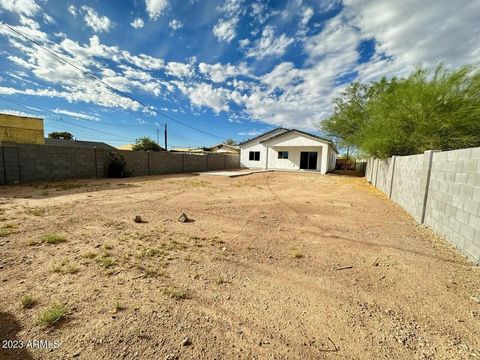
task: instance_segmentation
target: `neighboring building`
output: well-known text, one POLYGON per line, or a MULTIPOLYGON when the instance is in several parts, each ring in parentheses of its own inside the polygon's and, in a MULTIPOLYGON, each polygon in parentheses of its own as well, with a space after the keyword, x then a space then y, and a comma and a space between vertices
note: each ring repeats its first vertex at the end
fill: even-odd
POLYGON ((30 144, 44 144, 44 140, 43 119, 5 114, 0 114, 0 141, 5 142, 10 142, 30 144))
POLYGON ((120 150, 133 150, 132 148, 134 144, 127 144, 118 146, 117 145, 117 149, 120 150))
POLYGON ((174 148, 170 151, 177 152, 200 153, 211 153, 230 154, 239 155, 240 153, 240 148, 237 146, 230 145, 224 144, 218 144, 211 147, 195 148, 179 148, 181 147, 174 148))
POLYGON ((173 148, 169 151, 176 152, 180 152, 197 153, 203 153, 206 151, 202 148, 188 148, 175 147, 177 148, 173 148))
POLYGON ((239 155, 240 153, 240 148, 237 146, 225 144, 218 144, 211 147, 207 147, 203 149, 206 151, 209 152, 217 153, 230 154, 239 155))
POLYGON ((335 169, 336 158, 338 153, 336 146, 330 140, 322 138, 318 136, 294 129, 278 128, 239 144, 241 151, 240 162, 242 167, 253 168, 289 170, 310 170, 325 173, 335 169))
POLYGON ((45 145, 71 147, 94 148, 94 147, 102 149, 111 150, 115 150, 116 148, 108 144, 101 142, 86 141, 72 140, 57 139, 49 138, 45 138, 45 145))

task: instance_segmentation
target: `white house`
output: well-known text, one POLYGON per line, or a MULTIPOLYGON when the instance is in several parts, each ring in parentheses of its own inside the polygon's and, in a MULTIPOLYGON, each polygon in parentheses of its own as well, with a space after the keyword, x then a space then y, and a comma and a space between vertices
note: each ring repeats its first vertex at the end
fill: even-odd
POLYGON ((332 141, 299 130, 293 129, 278 128, 273 130, 239 144, 241 150, 240 157, 241 167, 266 169, 291 170, 306 170, 317 171, 321 173, 326 173, 334 169, 338 152, 337 148, 332 141))

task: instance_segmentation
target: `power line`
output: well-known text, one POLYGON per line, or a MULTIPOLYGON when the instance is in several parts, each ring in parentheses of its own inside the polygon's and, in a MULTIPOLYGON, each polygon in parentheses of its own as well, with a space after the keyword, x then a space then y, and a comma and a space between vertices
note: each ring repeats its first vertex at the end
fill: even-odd
POLYGON ((20 36, 27 40, 31 42, 43 50, 49 53, 60 61, 73 67, 77 70, 81 72, 85 75, 99 82, 115 93, 119 95, 127 98, 133 101, 154 112, 158 115, 162 116, 168 119, 186 127, 204 134, 223 140, 227 139, 216 135, 202 130, 189 125, 170 116, 159 111, 152 107, 146 105, 146 104, 130 95, 110 85, 101 79, 89 72, 81 68, 69 61, 64 59, 59 55, 47 48, 42 45, 35 40, 24 34, 20 31, 15 29, 9 25, 2 21, 1 20, 1 25, 20 36))
MULTIPOLYGON (((81 121, 93 122, 97 124, 117 126, 126 127, 141 127, 139 128, 150 127, 155 128, 159 125, 150 124, 150 123, 139 125, 141 124, 128 124, 116 123, 103 121, 97 121, 95 120, 82 118, 77 116, 68 114, 64 114, 64 116, 81 121)), ((17 100, 8 99, 4 97, 0 96, 0 99, 14 103, 16 102, 21 105, 26 107, 32 111, 38 110, 36 112, 44 113, 49 112, 55 115, 44 115, 47 116, 53 116, 60 117, 59 114, 63 115, 52 110, 38 107, 32 107, 29 105, 21 102, 17 100)))
POLYGON ((131 139, 120 135, 108 132, 101 130, 95 129, 80 125, 69 122, 65 120, 61 117, 57 115, 46 115, 46 112, 41 110, 42 109, 37 110, 33 109, 27 105, 23 104, 20 102, 13 100, 4 98, 0 96, 0 99, 17 105, 18 106, 22 106, 27 109, 31 111, 45 115, 49 117, 54 121, 58 121, 64 123, 77 127, 85 129, 92 131, 96 133, 102 133, 107 135, 116 137, 116 139, 123 138, 123 141, 131 141, 131 139))

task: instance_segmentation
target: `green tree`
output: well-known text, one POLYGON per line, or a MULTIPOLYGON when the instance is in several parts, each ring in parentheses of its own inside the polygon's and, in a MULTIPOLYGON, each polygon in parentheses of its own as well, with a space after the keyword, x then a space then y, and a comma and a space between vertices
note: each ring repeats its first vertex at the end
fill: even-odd
POLYGON ((230 138, 228 139, 226 139, 223 143, 227 145, 235 145, 237 144, 236 141, 230 138))
POLYGON ((132 147, 132 150, 139 151, 160 151, 165 150, 161 147, 154 141, 148 137, 142 137, 138 139, 137 138, 135 143, 132 147))
POLYGON ((451 71, 440 65, 433 69, 419 68, 405 78, 388 80, 384 79, 368 84, 353 83, 336 101, 333 114, 322 123, 322 130, 337 139, 340 145, 356 147, 370 155, 382 158, 394 155, 407 155, 420 153, 429 149, 449 150, 468 147, 480 146, 480 75, 478 69, 467 66, 451 71))
POLYGON ((74 137, 71 133, 67 132, 53 132, 48 134, 48 138, 56 139, 69 140, 73 140, 74 138, 74 137))

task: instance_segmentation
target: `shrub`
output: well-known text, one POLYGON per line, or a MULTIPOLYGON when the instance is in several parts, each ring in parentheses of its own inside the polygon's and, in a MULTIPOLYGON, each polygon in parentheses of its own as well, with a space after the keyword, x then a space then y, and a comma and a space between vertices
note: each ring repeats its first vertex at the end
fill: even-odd
POLYGON ((107 169, 107 176, 111 178, 123 178, 128 176, 129 175, 126 170, 126 162, 125 158, 122 154, 118 154, 115 152, 110 152, 109 157, 107 169))
POLYGON ((64 242, 65 242, 68 240, 64 237, 59 235, 53 234, 47 234, 41 238, 41 241, 48 244, 56 244, 64 242))
POLYGON ((24 295, 21 299, 21 303, 23 308, 31 308, 35 303, 35 299, 30 295, 24 295))
POLYGON ((161 151, 165 149, 161 148, 158 144, 148 137, 143 137, 138 139, 137 139, 135 144, 132 146, 132 150, 137 151, 161 151))
POLYGON ((45 327, 53 325, 64 317, 66 313, 66 309, 64 305, 62 304, 57 304, 46 310, 40 314, 37 323, 42 326, 45 327))

